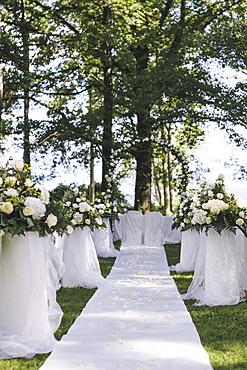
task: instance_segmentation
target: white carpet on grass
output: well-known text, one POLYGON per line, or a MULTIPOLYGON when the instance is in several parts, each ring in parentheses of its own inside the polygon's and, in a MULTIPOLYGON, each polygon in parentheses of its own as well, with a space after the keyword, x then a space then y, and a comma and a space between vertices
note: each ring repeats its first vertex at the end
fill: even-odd
POLYGON ((64 370, 79 369, 110 370, 114 369, 129 370, 212 370, 208 356, 201 344, 199 336, 169 272, 164 247, 134 246, 121 247, 121 251, 110 274, 106 279, 109 284, 108 288, 99 288, 70 329, 68 333, 56 344, 52 353, 40 369, 45 370, 64 370))

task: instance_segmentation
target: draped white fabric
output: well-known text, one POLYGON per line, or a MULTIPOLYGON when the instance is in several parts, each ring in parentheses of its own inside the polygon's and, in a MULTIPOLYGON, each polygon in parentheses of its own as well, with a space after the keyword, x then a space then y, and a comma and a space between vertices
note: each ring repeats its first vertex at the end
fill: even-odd
POLYGON ((114 222, 113 239, 113 241, 122 240, 123 235, 125 228, 126 214, 121 214, 114 222))
POLYGON ((196 305, 206 305, 210 306, 223 305, 235 305, 245 297, 243 289, 247 289, 247 238, 238 229, 236 235, 230 231, 224 230, 219 234, 213 230, 209 230, 208 236, 201 232, 199 239, 199 250, 195 266, 194 277, 188 289, 187 293, 183 295, 183 299, 197 299, 196 305))
POLYGON ((173 216, 163 216, 163 228, 162 226, 163 232, 163 244, 167 244, 172 243, 170 244, 180 243, 181 241, 181 233, 180 229, 172 229, 173 216))
POLYGON ((98 287, 105 283, 105 279, 101 275, 100 267, 94 244, 92 237, 92 233, 89 227, 84 227, 82 230, 79 226, 69 235, 63 235, 63 254, 65 270, 61 280, 62 287, 72 287, 81 286, 89 288, 98 287))
POLYGON ((180 261, 178 264, 170 266, 170 270, 172 271, 176 271, 177 273, 182 272, 194 271, 197 257, 199 249, 199 241, 200 237, 198 232, 197 231, 193 229, 189 229, 189 230, 181 232, 181 244, 180 261))
POLYGON ((149 212, 144 216, 143 231, 143 243, 144 245, 153 246, 161 246, 163 243, 162 226, 163 228, 163 217, 161 213, 157 212, 149 212))
POLYGON ((56 341, 53 334, 59 325, 62 317, 62 312, 56 301, 56 297, 54 285, 51 278, 52 274, 48 260, 50 254, 52 250, 52 241, 50 237, 40 238, 37 232, 27 232, 25 236, 12 236, 6 233, 2 238, 2 248, 0 258, 0 341, 0 358, 17 357, 31 357, 38 353, 47 353, 51 351, 56 341))
POLYGON ((110 224, 109 219, 104 218, 103 220, 107 226, 108 227, 99 229, 95 229, 92 235, 97 255, 99 257, 107 258, 108 257, 116 257, 119 255, 119 251, 115 249, 115 247, 113 243, 113 238, 110 224))
POLYGON ((144 216, 141 212, 132 210, 127 212, 125 222, 125 227, 124 232, 122 236, 122 245, 126 246, 129 245, 142 245, 143 243, 143 228, 144 216))

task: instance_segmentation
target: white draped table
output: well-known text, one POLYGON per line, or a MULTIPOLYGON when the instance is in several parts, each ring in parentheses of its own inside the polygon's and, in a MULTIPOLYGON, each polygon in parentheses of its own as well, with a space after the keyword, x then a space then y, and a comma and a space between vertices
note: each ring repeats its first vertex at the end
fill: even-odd
POLYGON ((103 220, 107 227, 103 228, 95 229, 92 235, 97 255, 99 257, 107 258, 108 257, 116 257, 119 255, 119 251, 115 249, 115 247, 113 243, 113 238, 110 224, 109 219, 103 218, 103 220))
POLYGON ((175 265, 170 266, 170 270, 172 271, 176 271, 177 273, 181 272, 185 272, 194 271, 197 257, 199 249, 200 237, 199 233, 194 229, 189 229, 189 230, 181 232, 181 245, 180 258, 180 262, 175 265))
POLYGON ((50 270, 51 266, 49 259, 54 246, 52 242, 52 236, 44 237, 40 238, 37 232, 28 232, 23 236, 12 236, 6 233, 2 238, 2 245, 0 257, 0 352, 0 358, 23 357, 31 357, 38 353, 46 353, 51 352, 56 341, 53 334, 60 324, 62 315, 62 311, 56 301, 56 291, 54 283, 51 278, 54 273, 50 270))
POLYGON ((101 274, 100 267, 94 244, 92 237, 92 232, 88 226, 82 228, 78 227, 69 235, 65 234, 62 236, 63 252, 63 257, 65 268, 61 281, 62 287, 72 287, 81 286, 89 288, 93 288, 101 286, 105 284, 105 280, 101 274))
POLYGON ((247 239, 240 230, 236 229, 236 235, 232 232, 225 230, 220 234, 210 229, 207 236, 204 232, 199 234, 199 249, 195 265, 194 277, 188 289, 187 293, 182 296, 185 299, 193 299, 197 300, 196 305, 206 305, 210 306, 223 305, 234 305, 245 299, 244 289, 247 289, 247 239))

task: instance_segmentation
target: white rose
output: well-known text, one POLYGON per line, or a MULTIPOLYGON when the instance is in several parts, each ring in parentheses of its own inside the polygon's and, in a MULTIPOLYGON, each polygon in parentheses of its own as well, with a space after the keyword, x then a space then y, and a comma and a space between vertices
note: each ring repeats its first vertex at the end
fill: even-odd
POLYGON ((23 210, 23 212, 24 216, 28 216, 33 215, 35 211, 33 207, 29 206, 26 206, 23 210))
POLYGON ((73 203, 72 206, 74 208, 78 208, 80 206, 76 203, 73 203))
POLYGON ((50 196, 49 191, 48 191, 44 188, 42 188, 41 191, 40 199, 46 204, 50 203, 49 202, 49 200, 50 196))
POLYGON ((71 222, 73 225, 77 225, 77 224, 76 220, 72 219, 71 222))
POLYGON ((212 220, 211 217, 206 217, 206 223, 209 224, 213 221, 212 220))
POLYGON ((103 222, 102 219, 98 218, 95 218, 95 222, 99 225, 102 225, 103 222))
POLYGON ((17 178, 13 176, 8 176, 10 177, 6 177, 5 182, 6 183, 10 185, 11 186, 12 186, 16 183, 17 179, 17 178))
POLYGON ((68 235, 69 235, 73 232, 74 228, 70 225, 67 225, 66 230, 65 230, 68 235))
POLYGON ((79 189, 80 188, 76 187, 72 189, 75 194, 78 194, 79 193, 79 189))
POLYGON ((240 218, 236 220, 236 224, 239 225, 243 225, 244 224, 244 220, 240 218))
POLYGON ((239 215, 241 218, 245 218, 245 214, 242 210, 241 212, 240 210, 239 215))
POLYGON ((45 222, 49 227, 50 229, 53 225, 54 227, 57 223, 57 216, 56 216, 51 213, 52 214, 49 214, 45 222))
POLYGON ((221 193, 217 193, 217 198, 219 199, 223 199, 224 195, 221 193))
POLYGON ((78 224, 81 223, 82 223, 83 219, 83 215, 79 213, 75 213, 73 216, 73 218, 78 224))
POLYGON ((13 212, 14 208, 11 202, 6 202, 2 204, 1 207, 2 212, 7 213, 5 214, 9 214, 13 212))
POLYGON ((13 168, 14 166, 15 170, 20 171, 23 169, 24 165, 24 163, 20 160, 15 160, 13 163, 13 168))
POLYGON ((90 223, 90 219, 86 219, 85 222, 87 225, 90 225, 91 221, 90 223))
POLYGON ((102 209, 101 209, 97 212, 100 214, 104 214, 104 210, 102 209))
POLYGON ((185 225, 182 221, 180 225, 182 227, 182 229, 185 225))
POLYGON ((24 184, 26 187, 30 187, 34 184, 32 180, 29 178, 27 178, 24 183, 24 184))
POLYGON ((214 192, 212 190, 208 190, 208 195, 209 197, 213 197, 214 196, 214 192))
POLYGON ((18 191, 16 189, 10 188, 5 191, 4 192, 5 195, 10 196, 18 196, 18 191))

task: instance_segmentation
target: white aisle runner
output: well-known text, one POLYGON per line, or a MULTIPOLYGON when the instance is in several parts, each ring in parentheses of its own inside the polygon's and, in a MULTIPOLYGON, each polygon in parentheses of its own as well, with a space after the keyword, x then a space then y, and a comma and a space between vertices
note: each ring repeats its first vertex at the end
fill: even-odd
POLYGON ((212 370, 208 356, 201 344, 198 334, 173 280, 169 273, 164 247, 134 246, 121 247, 121 252, 107 280, 111 285, 106 289, 99 288, 65 336, 56 344, 52 353, 41 368, 43 370, 66 370, 87 368, 96 370, 111 370, 115 369, 130 370, 212 370))

